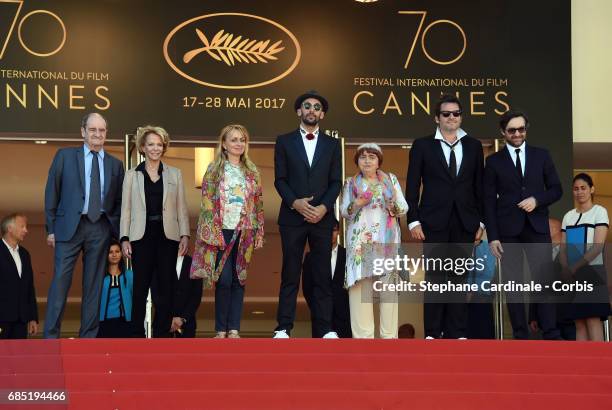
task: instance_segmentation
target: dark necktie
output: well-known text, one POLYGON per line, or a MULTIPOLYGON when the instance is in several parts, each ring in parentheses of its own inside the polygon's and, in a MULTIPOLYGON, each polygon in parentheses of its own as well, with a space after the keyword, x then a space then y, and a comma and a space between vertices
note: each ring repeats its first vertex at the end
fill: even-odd
POLYGON ((448 168, 451 175, 453 179, 456 178, 457 174, 457 165, 454 150, 459 141, 459 140, 455 141, 452 145, 444 140, 442 140, 450 149, 449 163, 449 167, 448 168))
POLYGON ((308 140, 313 140, 315 138, 314 134, 310 133, 306 134, 307 141, 308 140))
POLYGON ((521 150, 517 148, 516 150, 515 148, 516 158, 515 167, 518 174, 521 179, 523 178, 522 166, 520 158, 520 152, 521 150))
POLYGON ((88 208, 87 218, 93 223, 97 222, 99 220, 101 213, 101 194, 100 171, 98 159, 98 153, 91 150, 92 156, 91 177, 90 184, 88 208))

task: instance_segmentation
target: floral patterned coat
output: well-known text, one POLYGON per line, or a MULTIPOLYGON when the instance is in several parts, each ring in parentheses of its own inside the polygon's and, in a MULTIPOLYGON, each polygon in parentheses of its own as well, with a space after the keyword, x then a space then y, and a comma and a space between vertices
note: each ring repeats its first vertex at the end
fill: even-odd
POLYGON ((365 278, 371 277, 372 273, 363 268, 364 250, 362 246, 368 244, 401 244, 401 232, 397 218, 407 212, 408 206, 396 176, 389 172, 389 177, 394 191, 395 205, 394 216, 390 215, 385 206, 385 201, 380 184, 376 187, 370 203, 360 209, 355 213, 351 213, 351 205, 353 201, 353 194, 355 178, 348 178, 345 182, 342 195, 341 214, 346 220, 346 251, 347 257, 346 264, 345 287, 351 287, 357 282, 365 278))
POLYGON ((212 288, 213 284, 218 280, 224 264, 231 252, 234 245, 238 246, 236 265, 237 276, 242 285, 247 279, 247 269, 251 259, 256 241, 264 236, 264 215, 262 197, 262 189, 259 174, 244 168, 246 187, 244 202, 239 223, 229 244, 225 243, 222 231, 223 223, 224 190, 219 188, 224 185, 224 173, 222 168, 216 176, 212 171, 212 165, 210 165, 202 181, 202 198, 195 243, 195 249, 192 260, 191 273, 191 278, 202 278, 204 288, 212 288), (220 262, 215 269, 217 255, 220 250, 224 251, 220 262), (239 232, 240 234, 239 242, 235 243, 239 232))

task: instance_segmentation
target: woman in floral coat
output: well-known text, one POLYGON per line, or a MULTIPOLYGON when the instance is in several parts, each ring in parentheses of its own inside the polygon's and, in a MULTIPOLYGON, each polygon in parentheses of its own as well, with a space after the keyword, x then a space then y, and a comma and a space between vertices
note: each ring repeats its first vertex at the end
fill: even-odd
POLYGON ((223 128, 215 158, 206 171, 202 184, 202 199, 191 272, 191 278, 203 278, 204 288, 211 288, 215 282, 215 329, 217 338, 239 338, 240 323, 244 294, 244 286, 247 276, 247 269, 254 250, 263 247, 264 223, 262 192, 259 172, 248 156, 248 147, 249 135, 247 129, 240 125, 229 125, 223 128))
MULTIPOLYGON (((364 253, 381 249, 384 257, 394 258, 401 243, 401 233, 397 217, 407 212, 408 207, 396 176, 390 173, 386 174, 380 168, 383 161, 382 149, 376 144, 368 143, 358 147, 354 160, 360 171, 357 175, 346 180, 343 190, 341 212, 347 222, 346 237, 347 250, 346 273, 346 285, 349 289, 349 301, 353 338, 373 338, 375 334, 372 297, 374 280, 393 281, 396 276, 394 271, 383 277, 372 277, 372 269, 364 269, 364 253)), ((398 311, 396 294, 387 291, 381 297, 380 310, 380 338, 397 338, 398 328, 398 311)))

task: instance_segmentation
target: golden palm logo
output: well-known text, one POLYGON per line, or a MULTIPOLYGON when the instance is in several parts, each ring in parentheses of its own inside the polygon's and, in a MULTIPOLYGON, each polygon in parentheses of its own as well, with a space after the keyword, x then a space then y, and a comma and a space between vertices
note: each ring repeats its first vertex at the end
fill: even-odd
POLYGON ((196 34, 205 46, 186 52, 183 57, 183 62, 188 63, 195 57, 200 54, 205 52, 211 57, 220 62, 224 62, 227 66, 233 66, 237 63, 268 63, 269 60, 279 60, 275 55, 284 50, 281 46, 282 39, 270 45, 270 40, 260 41, 233 35, 222 30, 218 31, 210 41, 200 29, 195 29, 196 34))
POLYGON ((227 89, 247 89, 265 86, 285 78, 297 67, 301 58, 301 48, 298 40, 290 30, 276 21, 260 16, 242 13, 215 13, 193 17, 178 24, 167 35, 163 44, 163 55, 169 67, 177 74, 194 83, 209 87, 227 89))

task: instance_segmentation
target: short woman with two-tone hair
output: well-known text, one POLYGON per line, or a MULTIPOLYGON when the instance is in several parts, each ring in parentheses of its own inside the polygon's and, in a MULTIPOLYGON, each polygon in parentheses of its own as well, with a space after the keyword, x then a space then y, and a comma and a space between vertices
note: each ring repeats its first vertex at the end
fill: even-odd
MULTIPOLYGON (((398 217, 406 213, 408 207, 397 178, 394 174, 384 172, 381 168, 383 161, 383 152, 377 144, 367 143, 358 147, 354 160, 360 171, 356 175, 346 180, 342 195, 341 215, 347 220, 346 235, 347 260, 346 265, 346 285, 349 290, 349 299, 352 333, 354 338, 373 338, 375 333, 372 297, 374 281, 379 279, 392 280, 392 275, 385 278, 373 278, 371 269, 364 268, 364 252, 373 248, 367 245, 388 244, 388 249, 398 250, 401 242, 401 234, 398 217)), ((387 292, 387 301, 380 304, 380 338, 398 338, 398 309, 396 297, 387 292)))

